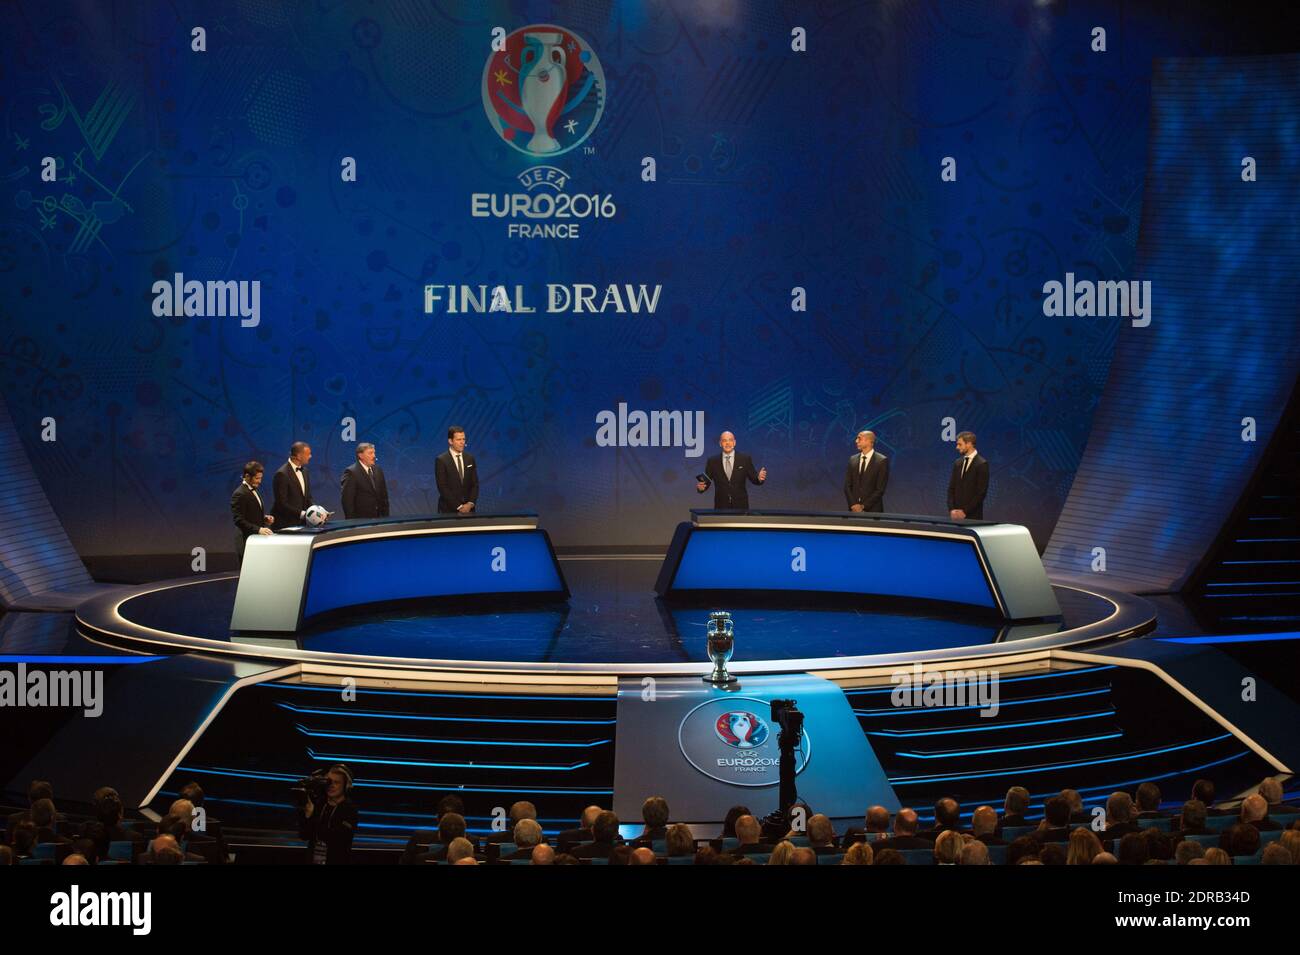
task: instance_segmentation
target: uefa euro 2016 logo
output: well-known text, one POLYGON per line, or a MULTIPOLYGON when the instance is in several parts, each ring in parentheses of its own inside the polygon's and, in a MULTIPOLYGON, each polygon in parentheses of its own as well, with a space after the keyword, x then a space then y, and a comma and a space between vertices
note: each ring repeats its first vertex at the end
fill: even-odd
POLYGON ((569 31, 555 25, 534 25, 518 29, 505 38, 504 49, 493 53, 485 68, 482 86, 483 106, 496 132, 513 147, 531 158, 547 158, 563 154, 581 145, 592 134, 604 110, 605 78, 598 58, 586 42, 569 31))
POLYGON ((716 719, 715 732, 722 741, 734 747, 744 749, 755 748, 762 745, 768 738, 769 730, 766 722, 754 714, 743 711, 730 711, 722 714, 716 719))

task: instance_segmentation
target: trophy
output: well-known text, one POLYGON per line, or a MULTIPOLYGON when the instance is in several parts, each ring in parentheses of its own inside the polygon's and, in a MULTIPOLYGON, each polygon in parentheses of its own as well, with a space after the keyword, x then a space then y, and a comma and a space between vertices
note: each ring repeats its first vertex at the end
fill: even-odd
POLYGON ((566 95, 566 54, 562 33, 530 32, 525 34, 519 74, 519 94, 522 111, 532 124, 534 133, 527 145, 528 152, 539 154, 556 152, 561 148, 559 142, 552 137, 550 127, 553 109, 559 100, 562 109, 566 95))
POLYGON ((728 611, 715 611, 710 613, 710 617, 707 627, 707 653, 713 665, 713 671, 702 679, 710 684, 723 686, 732 684, 737 682, 736 678, 729 674, 726 665, 734 653, 734 623, 728 611))

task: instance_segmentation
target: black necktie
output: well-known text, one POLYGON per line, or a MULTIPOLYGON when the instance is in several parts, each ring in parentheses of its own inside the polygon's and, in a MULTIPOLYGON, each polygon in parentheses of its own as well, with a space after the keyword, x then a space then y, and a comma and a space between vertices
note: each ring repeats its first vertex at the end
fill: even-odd
POLYGON ((860 454, 860 475, 866 474, 865 473, 868 457, 864 454, 860 454))
POLYGON ((964 478, 971 459, 968 456, 963 459, 962 471, 961 472, 961 477, 964 478))
POLYGON ((462 455, 455 455, 459 477, 463 484, 465 475, 462 455))

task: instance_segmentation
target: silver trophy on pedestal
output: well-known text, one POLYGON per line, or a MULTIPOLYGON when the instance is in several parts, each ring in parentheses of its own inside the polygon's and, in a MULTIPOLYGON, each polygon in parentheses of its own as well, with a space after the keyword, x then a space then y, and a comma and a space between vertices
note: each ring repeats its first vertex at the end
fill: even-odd
POLYGON ((710 613, 710 618, 707 627, 707 653, 713 665, 713 671, 702 680, 714 685, 728 685, 738 682, 727 670, 727 663, 734 653, 734 623, 728 611, 715 611, 710 613))

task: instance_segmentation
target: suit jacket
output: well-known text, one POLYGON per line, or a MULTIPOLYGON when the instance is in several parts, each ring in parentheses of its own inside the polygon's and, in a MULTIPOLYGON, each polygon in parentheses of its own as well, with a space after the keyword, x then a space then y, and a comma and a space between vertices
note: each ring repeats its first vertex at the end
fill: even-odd
POLYGON ((966 475, 962 476, 963 457, 954 462, 947 495, 948 510, 960 509, 964 511, 968 519, 983 520, 983 504, 987 493, 989 481, 989 466, 987 460, 977 453, 966 470, 966 475))
POLYGON ((715 494, 714 509, 749 509, 747 481, 757 485, 764 483, 758 479, 758 469, 754 465, 750 455, 739 452, 733 452, 733 467, 730 482, 726 477, 723 465, 723 454, 718 454, 708 459, 704 473, 713 486, 715 494))
POLYGON ((305 488, 305 493, 294 472, 292 464, 287 461, 274 474, 272 479, 273 495, 272 515, 275 519, 273 527, 277 530, 302 524, 304 512, 314 504, 311 492, 310 473, 305 467, 302 471, 305 488))
POLYGON ((343 472, 341 483, 341 501, 345 519, 389 517, 389 501, 385 478, 381 469, 377 464, 373 466, 371 476, 367 476, 360 462, 355 462, 343 472))
POLYGON ((258 533, 262 527, 266 526, 266 518, 260 498, 260 491, 255 491, 242 481, 232 495, 230 507, 236 530, 236 551, 238 558, 242 563, 247 537, 258 533))
POLYGON ((435 475, 439 494, 437 509, 439 513, 454 513, 461 504, 473 503, 477 506, 479 487, 478 474, 474 457, 467 452, 462 454, 465 471, 463 483, 452 454, 449 449, 435 458, 435 475))
POLYGON ((872 455, 865 474, 861 473, 861 453, 853 455, 849 460, 845 479, 844 490, 847 503, 850 508, 856 504, 862 504, 864 512, 879 513, 884 511, 884 494, 889 480, 889 462, 887 456, 875 450, 872 455))

